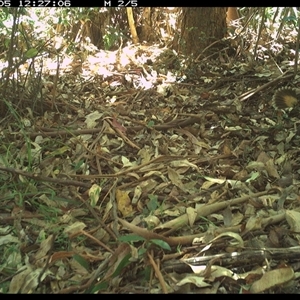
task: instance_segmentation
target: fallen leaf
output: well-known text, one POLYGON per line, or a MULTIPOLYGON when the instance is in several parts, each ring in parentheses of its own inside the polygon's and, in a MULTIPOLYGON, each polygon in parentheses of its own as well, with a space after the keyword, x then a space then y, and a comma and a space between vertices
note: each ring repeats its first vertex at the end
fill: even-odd
POLYGON ((286 268, 281 268, 269 271, 264 274, 263 275, 260 279, 253 283, 250 289, 250 292, 255 293, 261 293, 273 287, 284 284, 288 282, 294 278, 294 272, 292 268, 288 267, 286 268))
POLYGON ((124 217, 130 215, 133 211, 132 205, 131 204, 131 200, 129 196, 128 197, 128 192, 122 191, 118 189, 116 191, 116 197, 117 201, 118 209, 122 214, 124 217))

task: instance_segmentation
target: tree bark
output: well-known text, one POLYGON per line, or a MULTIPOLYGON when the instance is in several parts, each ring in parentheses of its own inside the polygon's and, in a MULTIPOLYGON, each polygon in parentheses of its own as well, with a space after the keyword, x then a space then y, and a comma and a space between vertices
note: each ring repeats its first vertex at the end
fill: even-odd
POLYGON ((183 9, 181 27, 181 37, 177 40, 178 44, 176 48, 180 50, 186 54, 197 54, 199 53, 213 42, 221 39, 225 36, 226 32, 226 7, 184 7, 183 9))

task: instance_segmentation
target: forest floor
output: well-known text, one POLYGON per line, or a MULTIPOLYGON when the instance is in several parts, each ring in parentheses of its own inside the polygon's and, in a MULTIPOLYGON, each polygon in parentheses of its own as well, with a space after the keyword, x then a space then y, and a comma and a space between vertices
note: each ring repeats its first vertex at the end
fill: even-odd
POLYGON ((273 293, 295 293, 299 290, 300 218, 300 158, 299 115, 297 108, 286 111, 276 110, 272 103, 273 92, 281 87, 300 88, 300 81, 287 61, 293 62, 288 45, 284 45, 280 61, 275 57, 267 59, 254 58, 246 51, 232 54, 230 46, 215 52, 210 58, 203 56, 191 61, 166 48, 142 46, 129 46, 117 51, 96 51, 91 55, 64 60, 58 69, 55 61, 43 61, 47 68, 42 75, 42 92, 40 98, 32 99, 29 87, 23 95, 15 95, 27 101, 36 101, 36 112, 26 108, 18 115, 10 105, 7 117, 1 120, 0 127, 1 148, 0 153, 1 202, 0 213, 0 292, 5 293, 273 293))

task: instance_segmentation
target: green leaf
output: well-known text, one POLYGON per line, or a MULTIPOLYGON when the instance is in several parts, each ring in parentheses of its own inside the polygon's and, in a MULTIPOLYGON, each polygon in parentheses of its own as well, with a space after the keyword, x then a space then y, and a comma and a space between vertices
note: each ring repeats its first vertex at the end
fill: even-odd
POLYGON ((112 278, 113 278, 119 275, 123 268, 124 269, 128 264, 129 266, 130 262, 131 254, 130 253, 128 254, 122 259, 120 263, 117 267, 115 271, 112 276, 112 278))
POLYGON ((148 127, 153 127, 154 125, 154 121, 149 121, 147 124, 148 127))
POLYGON ((149 211, 153 211, 157 209, 159 207, 158 198, 157 196, 153 195, 148 195, 148 196, 150 200, 147 204, 147 209, 148 207, 149 211))
POLYGON ((143 276, 143 279, 147 281, 148 283, 151 278, 152 272, 152 268, 150 266, 146 266, 145 269, 144 268, 141 272, 141 276, 143 276))
POLYGON ((253 172, 252 174, 251 172, 251 177, 246 180, 246 182, 249 182, 256 179, 260 176, 260 173, 258 172, 253 172))
POLYGON ((34 48, 29 49, 25 54, 25 57, 27 58, 31 58, 35 57, 38 53, 38 50, 34 48))
POLYGON ((84 160, 82 160, 78 161, 76 164, 72 164, 73 168, 74 166, 74 171, 78 171, 84 163, 84 160))
POLYGON ((140 241, 144 241, 146 240, 142 237, 137 235, 132 235, 134 234, 130 235, 131 234, 128 235, 119 237, 119 240, 122 242, 127 242, 125 243, 134 242, 140 241))
POLYGON ((90 269, 89 262, 81 256, 77 254, 75 254, 74 256, 73 254, 73 259, 76 261, 83 267, 88 271, 90 271, 90 269))
POLYGON ((171 251, 171 246, 170 248, 169 244, 162 240, 156 239, 151 239, 150 242, 156 245, 165 250, 167 250, 171 251))
POLYGON ((148 250, 146 248, 142 247, 138 249, 138 257, 142 257, 148 250))
POLYGON ((106 282, 102 282, 94 286, 85 293, 89 294, 93 294, 99 291, 102 291, 107 289, 108 287, 108 283, 106 282))

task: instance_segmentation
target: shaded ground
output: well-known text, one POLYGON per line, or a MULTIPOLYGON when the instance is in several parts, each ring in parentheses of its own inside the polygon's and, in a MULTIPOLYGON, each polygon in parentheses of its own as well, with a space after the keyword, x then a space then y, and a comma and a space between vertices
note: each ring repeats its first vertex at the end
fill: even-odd
POLYGON ((1 260, 0 287, 2 292, 41 293, 90 293, 94 292, 115 293, 222 293, 297 292, 299 260, 299 144, 297 108, 289 112, 277 111, 273 108, 271 100, 275 90, 281 86, 299 87, 299 78, 293 79, 286 64, 278 65, 269 61, 249 63, 242 55, 233 60, 224 49, 215 60, 188 61, 169 50, 134 46, 115 52, 100 51, 89 56, 82 63, 80 59, 65 60, 57 75, 57 64, 49 64, 43 80, 43 102, 39 103, 40 117, 32 117, 30 111, 20 118, 11 109, 1 124, 0 176, 1 180, 0 241, 1 260))

